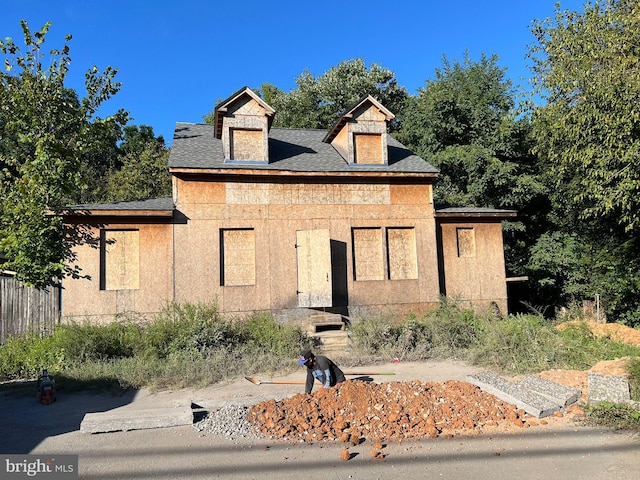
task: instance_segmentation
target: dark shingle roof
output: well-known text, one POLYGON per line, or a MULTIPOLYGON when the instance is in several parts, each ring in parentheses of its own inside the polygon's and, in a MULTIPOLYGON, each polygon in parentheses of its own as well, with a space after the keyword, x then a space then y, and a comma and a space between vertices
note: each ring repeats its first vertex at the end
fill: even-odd
POLYGON ((214 137, 215 126, 206 124, 197 124, 177 123, 168 167, 176 169, 245 169, 250 165, 251 169, 300 172, 384 172, 438 174, 438 170, 420 157, 414 154, 388 134, 389 165, 349 165, 341 155, 329 144, 322 141, 326 134, 326 130, 302 129, 272 128, 269 134, 269 164, 224 161, 222 141, 214 137))
POLYGON ((467 216, 468 217, 485 217, 489 216, 498 217, 504 217, 517 216, 517 210, 500 209, 477 207, 442 207, 436 206, 435 213, 436 216, 445 217, 467 216))
POLYGON ((68 210, 88 210, 131 211, 137 210, 158 211, 166 211, 175 209, 172 197, 159 197, 151 199, 132 201, 126 201, 109 203, 91 204, 76 205, 65 207, 68 210))

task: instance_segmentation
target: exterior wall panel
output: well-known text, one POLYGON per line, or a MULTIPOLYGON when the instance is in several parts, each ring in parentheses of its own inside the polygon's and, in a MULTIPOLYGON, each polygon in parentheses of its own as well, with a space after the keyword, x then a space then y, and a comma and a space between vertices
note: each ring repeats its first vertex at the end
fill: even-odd
POLYGON ((132 223, 110 223, 108 229, 123 230, 137 229, 139 233, 139 285, 137 289, 124 289, 102 290, 100 284, 101 272, 99 244, 101 226, 95 225, 88 229, 95 241, 74 247, 77 258, 77 264, 81 266, 80 277, 76 279, 68 277, 63 282, 64 292, 62 298, 62 317, 68 320, 82 320, 90 317, 112 322, 114 313, 132 313, 153 314, 158 312, 165 304, 173 299, 173 271, 172 228, 170 224, 132 223))
POLYGON ((507 295, 502 230, 501 222, 490 222, 441 223, 441 227, 446 296, 454 299, 458 299, 474 307, 483 307, 495 302, 503 313, 507 314, 507 295), (473 239, 475 243, 475 254, 471 256, 473 239), (459 244, 459 238, 463 238, 463 243, 459 244))

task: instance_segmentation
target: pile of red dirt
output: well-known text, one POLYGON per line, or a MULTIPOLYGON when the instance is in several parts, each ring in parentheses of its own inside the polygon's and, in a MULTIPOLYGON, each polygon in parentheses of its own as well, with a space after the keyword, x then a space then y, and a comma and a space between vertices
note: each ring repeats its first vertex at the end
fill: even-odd
MULTIPOLYGON (((539 373, 539 376, 582 390, 582 401, 551 417, 538 419, 469 383, 460 381, 434 382, 411 381, 383 383, 379 384, 353 380, 346 382, 337 388, 318 389, 311 395, 299 394, 281 401, 270 400, 253 406, 247 418, 264 434, 271 438, 310 442, 328 440, 338 440, 356 445, 367 439, 373 442, 444 436, 476 435, 498 431, 509 432, 525 427, 565 425, 583 417, 587 394, 587 371, 567 370, 552 370, 539 373)), ((640 331, 617 324, 599 324, 587 322, 594 335, 640 345, 640 331)), ((624 375, 628 358, 598 363, 590 371, 612 375, 624 375)))
POLYGON ((379 384, 353 380, 344 383, 337 388, 319 389, 310 395, 299 394, 281 401, 269 400, 256 405, 250 409, 248 418, 262 433, 273 438, 310 442, 328 440, 337 440, 357 444, 367 439, 371 441, 398 441, 430 437, 477 434, 498 430, 502 431, 548 423, 546 419, 539 420, 469 383, 459 381, 435 382, 410 381, 406 382, 392 382, 379 384))

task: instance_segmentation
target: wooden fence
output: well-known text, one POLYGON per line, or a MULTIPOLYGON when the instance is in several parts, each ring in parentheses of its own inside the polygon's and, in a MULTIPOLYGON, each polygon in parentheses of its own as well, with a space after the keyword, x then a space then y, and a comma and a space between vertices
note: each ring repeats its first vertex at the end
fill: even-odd
POLYGON ((31 331, 42 333, 53 330, 59 322, 60 314, 60 286, 50 287, 46 290, 40 290, 28 287, 10 275, 0 273, 0 344, 5 342, 8 337, 31 331))

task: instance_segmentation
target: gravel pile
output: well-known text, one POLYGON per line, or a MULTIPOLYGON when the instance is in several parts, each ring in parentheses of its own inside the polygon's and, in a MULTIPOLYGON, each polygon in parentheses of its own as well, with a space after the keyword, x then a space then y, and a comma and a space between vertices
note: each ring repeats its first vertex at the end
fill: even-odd
POLYGON ((201 420, 193 425, 197 431, 223 436, 231 440, 243 438, 250 439, 264 438, 264 435, 257 431, 254 426, 247 421, 248 407, 237 405, 226 405, 215 411, 209 413, 201 420))

